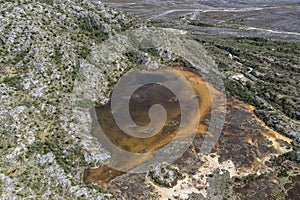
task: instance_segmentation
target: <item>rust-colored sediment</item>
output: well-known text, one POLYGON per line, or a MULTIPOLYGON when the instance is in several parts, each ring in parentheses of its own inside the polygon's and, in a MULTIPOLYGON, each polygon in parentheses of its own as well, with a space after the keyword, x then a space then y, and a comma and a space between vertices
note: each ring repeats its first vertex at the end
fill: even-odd
MULTIPOLYGON (((151 97, 147 103, 133 105, 129 112, 136 123, 136 124, 145 125, 149 122, 148 111, 149 113, 149 106, 153 105, 159 98, 159 103, 167 110, 168 118, 162 130, 157 134, 149 138, 140 138, 132 137, 121 130, 115 123, 109 105, 110 104, 96 108, 96 113, 92 113, 94 120, 98 120, 103 131, 112 143, 125 150, 136 153, 138 152, 147 151, 147 153, 132 157, 124 157, 124 155, 117 155, 120 153, 105 143, 102 145, 109 150, 112 155, 111 165, 113 163, 115 166, 122 165, 124 171, 131 169, 152 158, 152 154, 151 153, 167 144, 176 138, 183 137, 188 137, 191 133, 188 126, 182 131, 185 135, 177 135, 179 125, 174 127, 167 125, 177 120, 180 124, 180 104, 176 101, 171 101, 169 100, 176 97, 161 87, 154 84, 144 86, 137 90, 136 93, 143 92, 147 92, 151 97)), ((211 104, 211 98, 210 94, 212 87, 208 89, 208 85, 197 73, 190 70, 188 71, 183 68, 178 67, 174 67, 174 73, 179 73, 187 79, 198 97, 199 108, 200 112, 196 114, 200 115, 200 123, 198 133, 205 134, 207 127, 203 122, 208 117, 211 104)), ((121 174, 122 172, 108 167, 107 165, 99 168, 86 170, 83 178, 85 183, 92 183, 105 184, 115 177, 121 174)), ((96 127, 93 127, 92 134, 101 141, 105 140, 96 133, 100 130, 96 127)))
POLYGON ((84 175, 83 175, 85 184, 86 183, 92 183, 92 182, 100 184, 104 184, 109 182, 109 181, 117 176, 122 174, 123 172, 112 168, 107 166, 103 166, 103 167, 95 169, 93 169, 89 168, 84 171, 84 175))
MULTIPOLYGON (((168 118, 164 127, 158 134, 148 138, 140 138, 132 137, 123 132, 115 123, 110 108, 110 104, 96 108, 96 112, 91 114, 94 120, 99 121, 102 129, 111 142, 123 149, 134 153, 147 151, 139 156, 125 157, 121 153, 104 142, 102 145, 109 150, 112 155, 111 163, 114 166, 122 166, 121 170, 116 170, 106 166, 94 169, 89 169, 85 170, 83 179, 85 183, 96 183, 104 185, 117 176, 121 175, 125 171, 132 169, 148 160, 153 158, 152 152, 162 147, 167 144, 175 138, 187 137, 191 135, 188 126, 184 132, 186 134, 176 135, 179 126, 172 127, 167 125, 174 121, 180 122, 180 107, 177 101, 168 101, 173 98, 172 94, 167 92, 154 84, 145 86, 136 91, 137 93, 146 91, 151 97, 147 105, 133 102, 130 113, 136 124, 145 125, 149 123, 148 110, 152 103, 157 103, 157 98, 167 111, 168 118)), ((173 67, 174 73, 179 73, 185 77, 194 90, 198 98, 200 115, 198 134, 210 134, 206 132, 208 127, 206 121, 210 116, 212 101, 218 102, 222 95, 222 93, 213 88, 210 84, 204 81, 197 72, 190 69, 179 67, 173 67)), ((236 109, 248 113, 247 117, 251 116, 251 123, 258 124, 260 133, 269 140, 273 142, 277 151, 283 151, 277 142, 277 138, 289 142, 291 141, 278 133, 270 129, 260 120, 253 114, 254 107, 234 99, 230 97, 226 106, 233 110, 236 109)), ((226 121, 223 133, 223 137, 230 136, 239 137, 247 134, 251 135, 252 128, 245 126, 240 131, 240 122, 243 121, 243 115, 238 117, 238 124, 232 123, 230 118, 226 121)), ((94 126, 91 134, 98 138, 99 141, 105 141, 98 133, 100 127, 94 126)), ((217 112, 232 112, 220 107, 217 112)), ((256 141, 252 141, 250 137, 247 142, 254 146, 256 141)), ((228 157, 228 152, 223 154, 224 158, 228 157)))

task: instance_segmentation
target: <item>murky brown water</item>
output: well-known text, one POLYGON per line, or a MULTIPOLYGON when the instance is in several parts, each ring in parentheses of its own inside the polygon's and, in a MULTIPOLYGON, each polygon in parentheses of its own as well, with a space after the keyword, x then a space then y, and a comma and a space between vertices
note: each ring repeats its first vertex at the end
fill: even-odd
MULTIPOLYGON (((144 138, 134 137, 122 131, 118 126, 115 121, 109 104, 102 106, 96 108, 95 113, 91 113, 95 120, 97 120, 106 136, 114 145, 105 142, 101 144, 112 153, 112 158, 111 163, 118 167, 121 165, 121 171, 105 166, 96 169, 86 169, 84 176, 84 180, 86 183, 95 182, 100 184, 104 184, 108 182, 116 176, 122 174, 122 171, 127 171, 153 158, 152 152, 153 152, 177 138, 181 138, 188 137, 192 134, 191 127, 187 126, 183 128, 182 134, 178 134, 178 129, 181 122, 181 114, 180 105, 175 95, 167 88, 158 84, 148 84, 137 89, 131 97, 129 106, 132 119, 137 125, 144 126, 150 123, 149 112, 149 108, 155 104, 160 104, 165 108, 168 117, 163 127, 159 133, 153 136, 144 138), (140 153, 140 156, 125 156, 114 146, 118 146, 120 149, 135 153, 140 153)), ((200 116, 200 124, 198 129, 198 133, 205 134, 208 126, 203 124, 204 120, 208 118, 211 104, 210 92, 207 85, 195 71, 191 70, 187 70, 184 68, 174 67, 173 69, 174 73, 179 73, 185 77, 195 91, 196 96, 200 109, 200 113, 193 113, 200 116)), ((98 134, 100 130, 94 120, 95 125, 91 134, 98 138, 99 141, 106 141, 106 138, 98 134)), ((139 133, 143 135, 152 133, 150 131, 144 130, 146 131, 139 133)), ((192 118, 198 119, 196 116, 191 116, 191 123, 194 123, 192 118)), ((140 72, 148 76, 147 72, 140 72)), ((154 76, 159 76, 161 72, 159 72, 154 76)), ((120 93, 120 97, 125 95, 120 93)))
MULTIPOLYGON (((91 113, 94 119, 94 125, 92 133, 100 142, 106 139, 99 137, 99 126, 97 126, 97 121, 101 125, 106 135, 113 144, 112 146, 108 143, 102 143, 103 146, 109 150, 112 155, 110 166, 116 166, 114 169, 105 165, 96 169, 86 169, 84 173, 84 183, 90 183, 107 184, 114 178, 129 170, 134 168, 154 158, 153 152, 163 147, 175 139, 189 137, 191 133, 188 126, 184 129, 183 134, 177 134, 178 128, 180 121, 180 106, 176 100, 174 94, 167 89, 156 84, 149 84, 140 88, 135 92, 130 101, 130 113, 136 124, 144 126, 149 123, 150 119, 148 115, 148 110, 151 105, 159 103, 163 105, 167 111, 168 117, 162 130, 156 135, 146 138, 139 138, 128 135, 121 130, 116 124, 111 113, 110 104, 96 108, 96 112, 91 113), (125 156, 117 149, 113 147, 117 145, 121 149, 133 152, 140 152, 139 156, 125 156)), ((262 163, 257 161, 256 157, 262 160, 266 158, 271 154, 283 154, 286 150, 278 141, 292 142, 289 139, 270 129, 260 120, 253 113, 254 107, 246 104, 230 97, 227 97, 227 110, 220 109, 213 112, 222 113, 226 112, 227 116, 220 138, 214 149, 220 156, 220 161, 232 160, 241 171, 256 170, 261 168, 262 163)), ((201 147, 203 140, 202 135, 209 135, 207 120, 209 120, 213 101, 218 101, 218 95, 222 93, 216 90, 202 79, 197 72, 186 68, 175 67, 171 69, 176 73, 183 75, 188 81, 194 90, 197 97, 200 109, 199 110, 200 119, 196 137, 193 142, 193 147, 196 151, 201 147)), ((175 161, 179 165, 185 166, 185 156, 175 161)), ((146 132, 140 134, 151 134, 146 132)))

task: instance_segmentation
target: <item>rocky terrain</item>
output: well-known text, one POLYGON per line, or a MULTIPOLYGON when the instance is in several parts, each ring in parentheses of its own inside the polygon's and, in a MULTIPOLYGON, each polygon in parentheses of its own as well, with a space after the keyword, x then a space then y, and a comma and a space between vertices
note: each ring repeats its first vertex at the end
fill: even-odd
MULTIPOLYGON (((49 0, 39 0, 34 2, 25 0, 0 1, 0 153, 0 199, 192 199, 295 199, 299 198, 300 126, 299 90, 300 64, 299 1, 291 1, 284 5, 278 1, 222 1, 221 5, 215 1, 184 1, 180 4, 176 4, 172 1, 127 1, 65 0, 61 1, 49 0), (192 144, 183 156, 170 165, 166 163, 154 167, 148 173, 132 174, 117 173, 112 180, 102 184, 94 184, 95 180, 84 182, 84 173, 88 169, 96 169, 109 164, 112 154, 91 135, 93 117, 89 113, 89 109, 96 106, 105 106, 109 101, 110 93, 121 77, 133 68, 156 70, 160 68, 160 64, 164 66, 176 66, 190 67, 199 72, 209 69, 207 65, 215 65, 223 80, 227 99, 226 111, 222 111, 226 116, 225 124, 216 144, 208 155, 203 155, 199 149, 206 133, 197 134, 192 144), (174 55, 172 48, 162 49, 152 46, 160 38, 154 34, 142 45, 136 44, 135 40, 124 39, 141 27, 145 35, 166 26, 164 33, 177 36, 182 40, 190 41, 213 59, 203 59, 203 67, 195 66, 180 55, 174 55), (117 41, 123 44, 122 48, 114 48, 117 41), (269 14, 264 19, 260 18, 267 10, 269 14), (117 37, 123 33, 126 37, 117 37)), ((205 78, 210 85, 219 79, 205 78)), ((216 86, 215 91, 223 92, 216 86)))
MULTIPOLYGON (((0 91, 1 95, 0 122, 1 141, 0 150, 1 154, 0 161, 0 193, 1 199, 19 199, 23 198, 46 199, 73 199, 77 198, 96 199, 102 199, 113 195, 103 189, 82 183, 82 171, 88 166, 96 166, 102 163, 110 157, 103 148, 95 148, 94 140, 76 129, 71 103, 74 83, 80 67, 89 65, 86 58, 93 47, 115 34, 124 30, 131 25, 131 18, 126 17, 123 13, 106 7, 97 1, 59 1, 42 0, 37 2, 27 1, 1 1, 0 29, 1 59, 0 91)), ((110 75, 103 75, 104 85, 98 97, 99 102, 105 101, 109 82, 106 78, 110 75)))

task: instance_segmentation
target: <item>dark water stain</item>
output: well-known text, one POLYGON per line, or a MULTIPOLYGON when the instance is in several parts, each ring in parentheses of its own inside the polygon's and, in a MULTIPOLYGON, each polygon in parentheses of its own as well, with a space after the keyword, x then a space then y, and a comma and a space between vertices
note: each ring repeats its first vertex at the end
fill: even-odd
MULTIPOLYGON (((159 104, 163 106, 166 109, 168 118, 162 130, 157 134, 153 136, 145 138, 140 138, 129 135, 120 129, 114 120, 113 116, 110 109, 110 104, 96 108, 97 118, 102 129, 105 134, 113 144, 125 150, 130 152, 137 153, 143 151, 152 152, 156 149, 150 147, 157 143, 159 148, 162 144, 161 141, 167 140, 171 140, 174 138, 174 134, 178 130, 178 126, 170 126, 171 122, 175 121, 180 122, 180 106, 178 102, 169 101, 170 99, 175 98, 175 95, 169 90, 163 86, 155 84, 150 84, 141 87, 133 94, 130 100, 129 106, 129 110, 132 118, 135 123, 140 126, 145 126, 150 123, 149 110, 152 105, 159 104)), ((144 135, 151 134, 151 130, 146 130, 143 132, 138 133, 144 135)), ((131 129, 134 130, 136 126, 132 126, 131 129)), ((110 148, 107 145, 106 148, 110 148)))
POLYGON ((300 195, 300 175, 293 177, 292 180, 293 183, 291 189, 288 190, 287 195, 288 193, 287 199, 290 200, 294 200, 299 199, 300 195))

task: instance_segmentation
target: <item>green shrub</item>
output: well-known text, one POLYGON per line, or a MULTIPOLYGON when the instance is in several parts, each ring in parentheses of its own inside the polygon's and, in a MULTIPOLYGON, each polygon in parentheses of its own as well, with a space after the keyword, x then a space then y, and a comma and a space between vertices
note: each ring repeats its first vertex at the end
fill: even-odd
POLYGON ((61 63, 62 55, 60 51, 60 48, 57 44, 54 48, 54 59, 56 63, 56 64, 60 65, 61 63))
POLYGON ((39 2, 44 3, 49 5, 53 5, 54 1, 52 0, 39 0, 39 2))
POLYGON ((23 60, 28 53, 28 51, 22 51, 18 53, 17 54, 13 61, 12 60, 12 64, 14 64, 14 65, 18 63, 23 60))
POLYGON ((9 76, 5 78, 3 82, 4 83, 8 86, 11 87, 16 88, 18 90, 22 89, 21 88, 21 77, 17 76, 15 76, 9 77, 9 76))
POLYGON ((258 107, 260 106, 259 102, 256 99, 254 94, 248 90, 248 89, 238 82, 233 80, 225 80, 225 84, 226 90, 230 92, 230 94, 240 99, 241 100, 258 107))
POLYGON ((83 34, 84 34, 95 40, 96 42, 100 43, 107 39, 108 39, 108 33, 104 32, 104 29, 96 23, 94 19, 91 17, 84 17, 86 18, 82 18, 78 19, 79 28, 82 30, 83 34))
POLYGON ((90 54, 91 50, 90 48, 86 46, 82 46, 79 50, 79 54, 82 58, 86 59, 89 54, 90 54))

